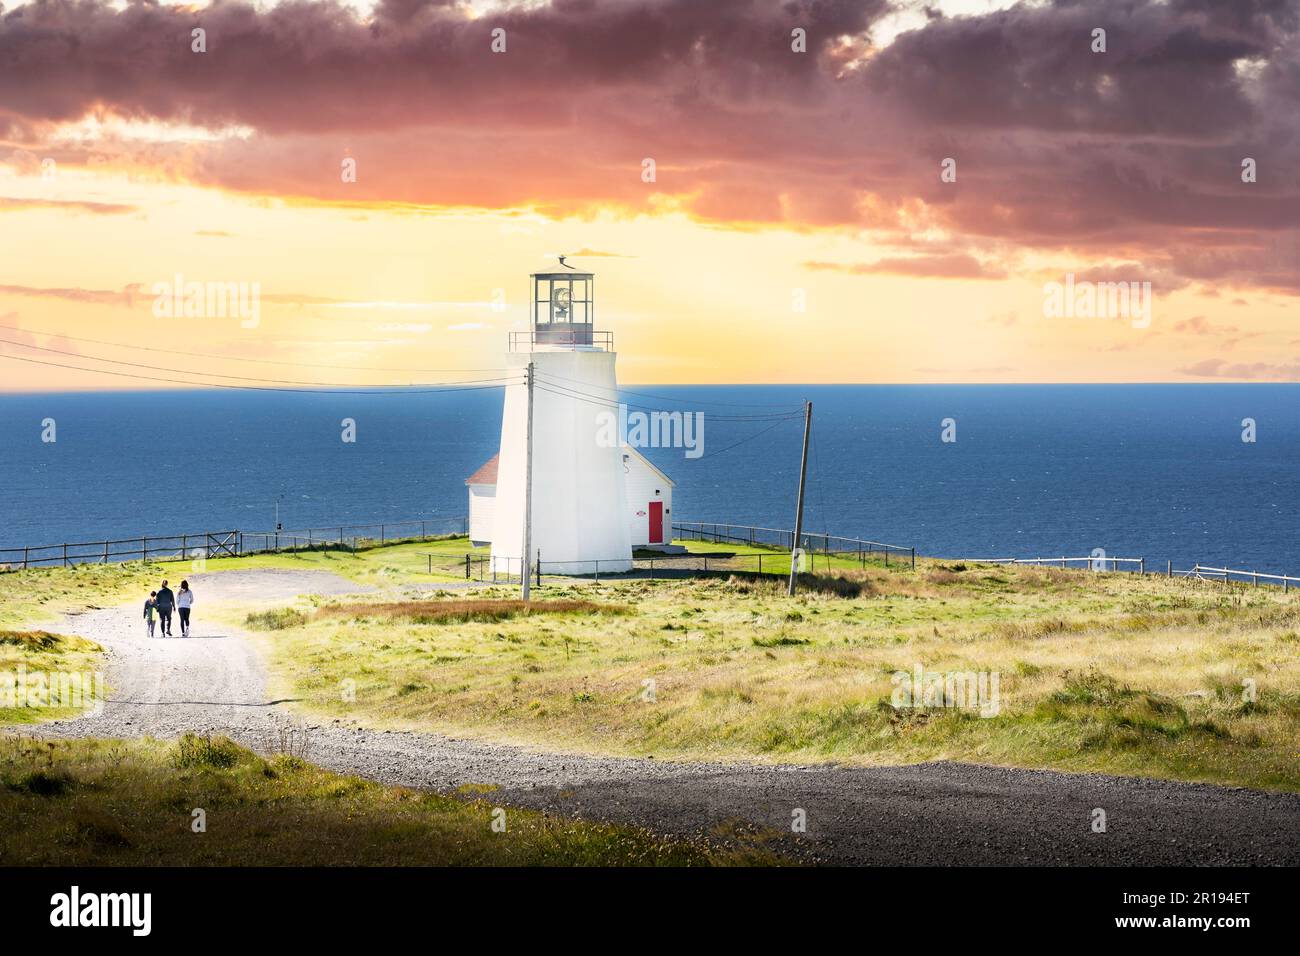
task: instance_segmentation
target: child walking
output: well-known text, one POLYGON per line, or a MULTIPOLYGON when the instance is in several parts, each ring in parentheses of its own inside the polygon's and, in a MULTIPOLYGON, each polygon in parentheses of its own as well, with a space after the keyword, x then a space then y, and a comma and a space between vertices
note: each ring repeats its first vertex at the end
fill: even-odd
POLYGON ((155 628, 156 591, 151 591, 149 598, 145 600, 143 614, 147 627, 148 638, 154 638, 155 628))

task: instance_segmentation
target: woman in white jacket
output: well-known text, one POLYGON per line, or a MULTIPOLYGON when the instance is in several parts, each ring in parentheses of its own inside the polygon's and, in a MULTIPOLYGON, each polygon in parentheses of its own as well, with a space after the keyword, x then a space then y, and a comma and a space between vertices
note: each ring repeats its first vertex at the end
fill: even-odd
POLYGON ((176 602, 179 615, 183 638, 188 636, 191 609, 194 601, 193 591, 189 587, 187 581, 183 580, 176 596, 176 602))

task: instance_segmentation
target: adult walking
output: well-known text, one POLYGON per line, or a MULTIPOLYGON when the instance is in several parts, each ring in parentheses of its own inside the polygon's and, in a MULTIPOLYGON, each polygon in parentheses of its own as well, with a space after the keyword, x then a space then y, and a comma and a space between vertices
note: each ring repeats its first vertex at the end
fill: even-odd
POLYGON ((171 628, 172 613, 175 601, 173 592, 169 589, 167 580, 164 579, 156 595, 155 602, 159 617, 159 629, 161 637, 170 637, 172 633, 171 628))
POLYGON ((176 596, 177 607, 182 631, 183 638, 188 636, 191 610, 194 600, 194 595, 185 579, 180 583, 180 589, 176 596))

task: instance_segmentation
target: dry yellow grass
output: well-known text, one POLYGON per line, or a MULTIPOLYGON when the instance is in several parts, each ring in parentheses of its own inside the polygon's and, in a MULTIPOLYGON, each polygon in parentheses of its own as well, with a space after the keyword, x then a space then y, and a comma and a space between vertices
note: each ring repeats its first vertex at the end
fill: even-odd
POLYGON ((265 638, 283 694, 300 698, 317 714, 373 725, 434 730, 554 747, 677 758, 896 763, 940 759, 1104 771, 1300 790, 1300 599, 1271 589, 1050 569, 947 565, 923 561, 917 570, 847 570, 817 581, 792 600, 774 580, 639 581, 541 589, 546 598, 608 601, 631 606, 630 613, 520 617, 459 623, 416 623, 354 606, 327 612, 265 638), (947 706, 895 707, 896 673, 976 672, 999 677, 1000 703, 996 717, 947 706), (339 691, 354 686, 355 700, 339 691))

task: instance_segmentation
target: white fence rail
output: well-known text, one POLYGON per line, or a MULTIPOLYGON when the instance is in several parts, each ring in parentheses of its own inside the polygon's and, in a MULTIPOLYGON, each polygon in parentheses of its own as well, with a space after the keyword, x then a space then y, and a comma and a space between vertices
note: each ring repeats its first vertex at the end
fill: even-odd
MULTIPOLYGON (((972 563, 1040 566, 1065 568, 1072 564, 1081 564, 1095 571, 1125 571, 1146 575, 1145 558, 1125 558, 1105 556, 1071 557, 1063 556, 1047 558, 1043 557, 1027 558, 969 558, 949 559, 972 563), (1119 565, 1129 565, 1125 569, 1119 565)), ((1174 569, 1171 562, 1167 562, 1165 576, 1199 580, 1246 583, 1259 587, 1261 583, 1281 586, 1286 593, 1292 584, 1300 585, 1300 577, 1197 564, 1189 569, 1174 569)))
POLYGON ((1015 558, 962 558, 954 560, 976 563, 1066 567, 1073 563, 1081 563, 1091 566, 1093 570, 1121 570, 1119 564, 1137 565, 1136 572, 1145 575, 1145 558, 1124 558, 1103 556, 1072 557, 1062 556, 1058 557, 1015 558))
POLYGON ((1280 582, 1284 592, 1288 591, 1291 583, 1300 584, 1300 577, 1272 574, 1235 569, 1204 566, 1199 563, 1192 568, 1184 570, 1169 569, 1169 575, 1204 580, 1220 580, 1226 583, 1234 580, 1234 576, 1243 583, 1248 579, 1253 586, 1258 586, 1261 581, 1265 583, 1280 582))

